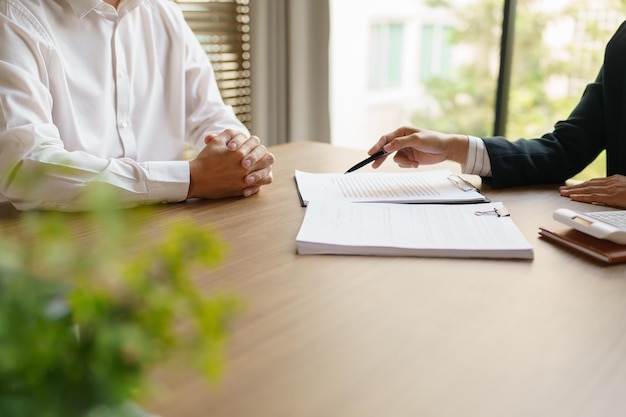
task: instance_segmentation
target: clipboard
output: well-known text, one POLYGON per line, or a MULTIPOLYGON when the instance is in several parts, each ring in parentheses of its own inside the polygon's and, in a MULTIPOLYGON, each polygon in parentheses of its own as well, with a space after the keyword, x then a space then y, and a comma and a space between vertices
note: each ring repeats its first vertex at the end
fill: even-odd
POLYGON ((429 204, 490 203, 489 199, 467 180, 447 169, 440 170, 418 171, 400 173, 394 172, 354 172, 347 175, 340 173, 312 173, 296 170, 294 178, 301 206, 306 207, 311 200, 359 202, 429 204))

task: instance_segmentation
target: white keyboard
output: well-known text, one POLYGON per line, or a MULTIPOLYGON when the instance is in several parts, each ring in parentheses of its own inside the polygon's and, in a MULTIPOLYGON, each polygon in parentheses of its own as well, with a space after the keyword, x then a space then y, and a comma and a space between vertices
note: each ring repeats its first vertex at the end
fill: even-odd
POLYGON ((585 214, 594 219, 599 220, 612 225, 618 228, 626 230, 626 210, 619 210, 615 211, 607 211, 589 212, 585 214))
POLYGON ((570 226, 580 231, 600 239, 604 239, 612 241, 616 243, 626 245, 626 210, 603 211, 599 211, 583 213, 567 209, 557 209, 552 217, 556 220, 570 226))

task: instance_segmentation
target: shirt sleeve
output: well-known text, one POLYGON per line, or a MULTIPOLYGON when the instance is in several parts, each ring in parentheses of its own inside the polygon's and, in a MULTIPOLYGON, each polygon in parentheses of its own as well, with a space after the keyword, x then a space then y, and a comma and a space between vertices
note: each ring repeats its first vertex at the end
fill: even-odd
POLYGON ((103 159, 82 151, 67 151, 58 137, 58 131, 54 125, 38 125, 15 128, 0 132, 0 165, 3 169, 0 179, 0 191, 17 209, 24 210, 36 209, 70 211, 79 211, 93 208, 93 194, 88 191, 106 192, 112 199, 116 207, 131 207, 147 204, 182 201, 186 199, 189 185, 189 165, 188 161, 138 162, 129 158, 103 159))
POLYGON ((478 175, 482 177, 491 177, 491 165, 490 160, 484 141, 480 138, 468 135, 469 143, 467 158, 463 171, 466 174, 478 175))
POLYGON ((204 139, 208 134, 220 133, 227 129, 244 133, 246 136, 250 136, 250 132, 236 116, 231 106, 225 104, 221 95, 212 65, 196 36, 188 25, 179 10, 181 23, 184 32, 186 53, 185 60, 185 95, 187 103, 188 113, 186 117, 187 138, 198 152, 205 146, 204 139))

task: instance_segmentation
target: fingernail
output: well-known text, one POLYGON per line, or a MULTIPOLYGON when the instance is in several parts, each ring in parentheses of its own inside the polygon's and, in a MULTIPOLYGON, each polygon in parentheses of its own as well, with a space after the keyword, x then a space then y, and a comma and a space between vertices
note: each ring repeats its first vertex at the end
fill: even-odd
POLYGON ((249 169, 252 164, 250 160, 245 160, 244 162, 244 166, 247 170, 248 167, 249 169))
POLYGON ((236 150, 237 148, 237 144, 233 142, 230 142, 228 145, 229 150, 236 150))
POLYGON ((254 175, 250 175, 246 178, 246 182, 249 184, 251 184, 255 182, 255 179, 254 175))

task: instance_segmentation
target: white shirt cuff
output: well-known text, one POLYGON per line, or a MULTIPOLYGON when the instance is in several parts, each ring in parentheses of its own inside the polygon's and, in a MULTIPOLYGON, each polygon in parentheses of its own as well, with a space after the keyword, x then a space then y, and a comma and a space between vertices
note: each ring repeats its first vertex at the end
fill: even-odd
POLYGON ((185 200, 187 197, 190 181, 189 161, 154 161, 145 163, 148 171, 148 202, 177 202, 185 200))
POLYGON ((467 174, 478 175, 482 177, 491 177, 491 166, 489 156, 483 140, 477 137, 468 135, 469 144, 466 163, 462 173, 467 174))

